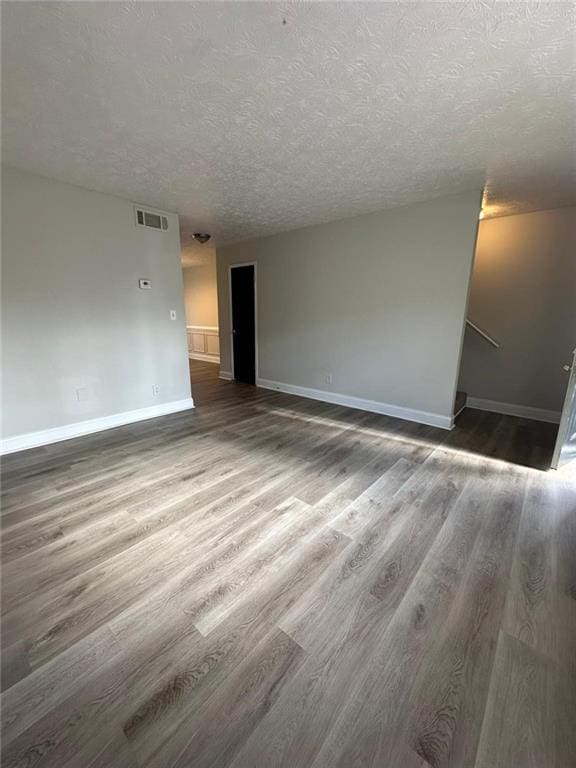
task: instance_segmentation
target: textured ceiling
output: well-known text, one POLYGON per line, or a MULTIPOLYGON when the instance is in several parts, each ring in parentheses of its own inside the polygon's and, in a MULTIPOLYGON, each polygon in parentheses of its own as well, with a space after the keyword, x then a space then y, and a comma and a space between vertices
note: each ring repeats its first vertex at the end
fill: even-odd
POLYGON ((185 232, 209 231, 220 244, 486 185, 487 213, 509 213, 576 203, 575 87, 575 3, 482 1, 472 2, 177 3, 3 2, 3 149, 5 163, 179 213, 185 232))

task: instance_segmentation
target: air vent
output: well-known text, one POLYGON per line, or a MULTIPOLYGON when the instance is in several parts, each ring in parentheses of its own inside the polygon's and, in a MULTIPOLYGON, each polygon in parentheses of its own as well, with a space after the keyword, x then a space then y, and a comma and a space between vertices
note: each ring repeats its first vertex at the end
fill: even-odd
POLYGON ((139 208, 135 208, 136 221, 136 225, 163 231, 168 230, 168 220, 166 216, 156 212, 139 208))

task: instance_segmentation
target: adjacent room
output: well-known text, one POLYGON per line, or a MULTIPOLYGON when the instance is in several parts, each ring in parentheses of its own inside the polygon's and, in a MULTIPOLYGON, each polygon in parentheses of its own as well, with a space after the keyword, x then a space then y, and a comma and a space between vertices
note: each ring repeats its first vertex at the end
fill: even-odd
POLYGON ((576 755, 576 4, 571 1, 207 2, 1 1, 2 48, 1 605, 2 767, 51 768, 574 768, 576 755))
POLYGON ((214 383, 218 381, 220 362, 220 339, 218 318, 217 255, 208 233, 184 233, 182 241, 182 262, 188 355, 190 362, 191 384, 194 388, 194 398, 196 406, 203 404, 205 391, 209 399, 214 394, 214 383))

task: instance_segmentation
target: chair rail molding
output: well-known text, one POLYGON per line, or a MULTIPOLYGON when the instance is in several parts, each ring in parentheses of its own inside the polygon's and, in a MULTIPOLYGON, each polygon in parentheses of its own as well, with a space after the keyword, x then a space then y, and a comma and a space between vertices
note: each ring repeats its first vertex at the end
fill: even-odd
POLYGON ((219 326, 186 325, 187 334, 188 354, 189 358, 194 359, 217 363, 220 363, 219 336, 219 326))

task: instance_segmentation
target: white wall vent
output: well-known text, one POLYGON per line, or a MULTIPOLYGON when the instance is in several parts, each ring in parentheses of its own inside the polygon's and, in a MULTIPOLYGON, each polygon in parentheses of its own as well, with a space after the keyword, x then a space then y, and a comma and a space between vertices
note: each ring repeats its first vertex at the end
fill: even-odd
POLYGON ((168 229, 168 218, 160 213, 141 208, 135 207, 135 217, 136 225, 140 226, 164 231, 168 229))

